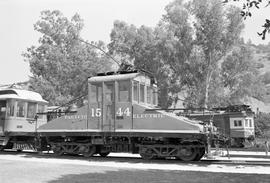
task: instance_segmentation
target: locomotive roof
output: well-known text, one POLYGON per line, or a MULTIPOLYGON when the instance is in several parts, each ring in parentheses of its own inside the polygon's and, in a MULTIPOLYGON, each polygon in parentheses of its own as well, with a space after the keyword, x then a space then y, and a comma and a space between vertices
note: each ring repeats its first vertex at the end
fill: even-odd
POLYGON ((97 74, 97 76, 90 77, 88 80, 89 82, 94 83, 99 82, 103 82, 121 80, 125 80, 132 79, 140 75, 142 75, 150 78, 152 77, 147 76, 147 74, 143 72, 135 71, 131 71, 133 72, 115 72, 101 73, 97 74))
POLYGON ((39 102, 48 103, 47 101, 43 99, 41 95, 39 93, 27 90, 15 89, 5 88, 6 89, 1 88, 3 89, 0 89, 0 99, 19 99, 33 101, 39 102))

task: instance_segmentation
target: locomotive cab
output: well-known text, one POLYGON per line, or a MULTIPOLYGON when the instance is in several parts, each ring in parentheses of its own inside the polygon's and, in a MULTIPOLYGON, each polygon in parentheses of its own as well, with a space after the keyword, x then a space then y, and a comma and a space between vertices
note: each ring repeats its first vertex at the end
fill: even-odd
POLYGON ((104 74, 92 77, 88 79, 89 85, 89 123, 90 121, 88 128, 93 129, 97 129, 103 132, 110 132, 127 133, 131 132, 135 133, 139 136, 146 132, 151 134, 153 136, 158 136, 160 132, 167 133, 171 135, 175 133, 185 134, 192 133, 198 134, 204 131, 197 121, 188 120, 187 118, 177 116, 171 113, 166 112, 157 108, 157 87, 152 78, 147 73, 141 72, 133 72, 135 71, 121 74, 104 74))
POLYGON ((145 74, 140 73, 136 72, 133 72, 120 75, 110 75, 104 76, 104 75, 93 77, 89 79, 89 110, 90 114, 89 117, 92 122, 90 127, 99 129, 102 131, 115 131, 123 129, 133 129, 133 113, 134 111, 133 104, 138 104, 143 105, 147 108, 154 108, 157 104, 157 88, 153 81, 150 77, 145 74))

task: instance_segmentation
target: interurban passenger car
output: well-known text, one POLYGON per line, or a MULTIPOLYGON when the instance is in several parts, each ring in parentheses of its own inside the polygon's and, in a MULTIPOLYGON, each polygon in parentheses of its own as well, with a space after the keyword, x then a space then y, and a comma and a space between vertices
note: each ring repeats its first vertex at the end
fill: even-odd
POLYGON ((33 146, 37 130, 37 128, 47 122, 46 116, 42 115, 38 117, 35 115, 39 112, 45 112, 48 102, 43 99, 40 94, 30 91, 18 89, 8 88, 2 88, 0 91, 0 148, 14 148, 18 150, 29 148, 33 148, 33 146))
POLYGON ((239 147, 243 147, 245 141, 250 139, 254 139, 255 135, 254 114, 254 113, 250 108, 249 106, 245 105, 232 105, 234 106, 229 106, 225 107, 215 108, 211 111, 192 112, 187 115, 189 118, 203 121, 207 123, 212 120, 214 126, 216 126, 223 135, 230 139, 230 145, 233 146, 239 147))

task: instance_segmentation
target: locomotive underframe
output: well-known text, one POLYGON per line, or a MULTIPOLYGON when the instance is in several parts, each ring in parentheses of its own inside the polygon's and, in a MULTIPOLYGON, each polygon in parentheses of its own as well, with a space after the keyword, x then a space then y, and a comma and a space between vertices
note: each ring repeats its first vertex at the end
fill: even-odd
POLYGON ((93 133, 62 133, 59 137, 59 133, 42 134, 40 139, 44 142, 40 144, 44 151, 49 146, 57 155, 70 154, 81 154, 86 157, 90 157, 96 154, 106 157, 111 152, 127 152, 136 154, 140 154, 143 159, 164 158, 174 157, 186 161, 199 161, 205 153, 206 145, 206 136, 202 134, 161 134, 155 133, 151 134, 147 133, 93 133))

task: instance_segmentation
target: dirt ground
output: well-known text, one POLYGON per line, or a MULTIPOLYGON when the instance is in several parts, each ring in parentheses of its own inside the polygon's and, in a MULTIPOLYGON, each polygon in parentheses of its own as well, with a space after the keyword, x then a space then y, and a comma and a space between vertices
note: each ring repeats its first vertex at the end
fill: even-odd
POLYGON ((123 168, 118 169, 109 167, 105 167, 67 164, 54 164, 42 162, 21 162, 9 160, 1 160, 0 179, 1 183, 52 183, 173 183, 177 182, 190 183, 217 183, 245 182, 268 183, 270 179, 270 175, 260 174, 249 174, 227 173, 201 172, 187 171, 150 170, 122 169, 123 168))

